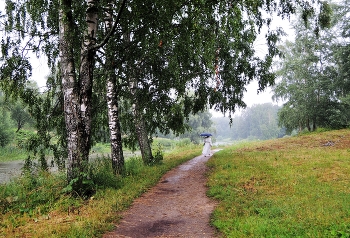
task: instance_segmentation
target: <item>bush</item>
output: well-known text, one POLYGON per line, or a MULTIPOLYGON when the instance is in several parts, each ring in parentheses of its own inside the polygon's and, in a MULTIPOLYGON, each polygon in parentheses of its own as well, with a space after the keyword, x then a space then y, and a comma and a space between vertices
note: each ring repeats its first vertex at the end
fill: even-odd
POLYGON ((3 147, 7 145, 11 140, 11 134, 12 134, 10 130, 12 122, 7 112, 1 108, 0 109, 0 146, 3 147))
POLYGON ((96 186, 100 188, 105 188, 109 187, 114 188, 119 188, 120 186, 120 178, 117 176, 115 176, 113 170, 111 160, 109 157, 101 157, 103 158, 98 158, 91 163, 90 164, 89 172, 90 174, 91 179, 95 185, 96 186))
POLYGON ((0 125, 0 145, 1 147, 5 147, 11 140, 11 132, 8 130, 3 127, 5 126, 0 125))
POLYGON ((163 138, 155 138, 154 140, 154 144, 160 144, 166 148, 170 148, 174 146, 175 145, 175 141, 171 139, 163 138))
POLYGON ((164 156, 163 145, 159 143, 155 145, 155 147, 152 153, 153 153, 153 160, 154 158, 153 164, 158 164, 162 162, 160 161, 163 161, 164 156))
POLYGON ((126 174, 129 175, 137 175, 141 171, 144 166, 143 159, 142 161, 141 157, 130 157, 126 162, 126 174))
POLYGON ((27 173, 23 176, 16 179, 6 184, 0 185, 0 212, 5 213, 9 211, 20 211, 21 214, 26 213, 30 215, 30 216, 38 210, 37 208, 40 207, 40 211, 44 213, 48 212, 54 205, 55 201, 61 196, 60 192, 65 183, 65 176, 62 174, 51 174, 45 171, 41 171, 36 174, 27 173))

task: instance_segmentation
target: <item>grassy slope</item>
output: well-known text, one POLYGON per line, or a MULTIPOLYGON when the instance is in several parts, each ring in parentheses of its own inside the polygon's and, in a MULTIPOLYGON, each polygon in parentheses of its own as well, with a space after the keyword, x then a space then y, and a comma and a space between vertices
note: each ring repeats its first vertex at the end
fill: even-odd
POLYGON ((350 237, 350 130, 340 130, 318 133, 313 133, 300 136, 260 142, 239 145, 225 149, 215 154, 209 162, 211 171, 208 182, 210 188, 208 195, 220 201, 213 215, 212 222, 225 237, 350 237))

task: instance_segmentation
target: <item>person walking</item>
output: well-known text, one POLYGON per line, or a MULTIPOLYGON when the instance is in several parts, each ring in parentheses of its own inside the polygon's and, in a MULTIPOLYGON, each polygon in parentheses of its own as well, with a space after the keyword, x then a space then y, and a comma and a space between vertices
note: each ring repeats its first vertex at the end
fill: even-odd
POLYGON ((204 146, 202 152, 203 155, 206 156, 210 156, 211 151, 212 143, 210 136, 205 136, 204 141, 204 146))

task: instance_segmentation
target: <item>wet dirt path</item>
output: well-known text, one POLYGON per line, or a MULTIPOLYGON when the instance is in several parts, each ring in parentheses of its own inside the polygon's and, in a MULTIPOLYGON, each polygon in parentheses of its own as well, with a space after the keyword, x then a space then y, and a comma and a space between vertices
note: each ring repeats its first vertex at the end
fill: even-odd
POLYGON ((133 238, 156 237, 180 237, 195 238, 216 237, 216 232, 214 228, 209 225, 210 221, 210 216, 216 204, 206 196, 206 174, 207 168, 205 164, 210 157, 201 155, 179 166, 165 174, 157 185, 144 194, 136 200, 129 210, 122 214, 123 218, 120 223, 116 226, 115 230, 104 235, 105 238, 116 237, 129 237, 133 238))

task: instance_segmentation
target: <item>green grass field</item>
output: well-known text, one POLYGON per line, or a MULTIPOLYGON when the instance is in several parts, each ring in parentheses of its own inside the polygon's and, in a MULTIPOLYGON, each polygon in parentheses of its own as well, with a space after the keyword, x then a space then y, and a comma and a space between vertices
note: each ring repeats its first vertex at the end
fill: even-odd
POLYGON ((320 133, 312 133, 300 136, 267 141, 243 144, 228 148, 216 153, 209 163, 211 170, 208 182, 209 188, 208 195, 218 201, 219 203, 212 217, 212 224, 226 237, 350 237, 350 130, 340 130, 320 133))
MULTIPOLYGON (((247 142, 226 147, 214 154, 208 163, 210 169, 208 173, 208 196, 217 201, 217 206, 212 216, 211 224, 218 229, 220 237, 350 237, 350 129, 306 134, 299 136, 259 142, 247 142)), ((61 192, 65 185, 65 176, 58 174, 54 175, 45 173, 16 180, 9 184, 0 186, 0 237, 98 237, 113 227, 114 222, 118 220, 120 212, 128 208, 134 199, 154 185, 166 171, 200 154, 201 146, 189 145, 165 154, 165 158, 162 164, 149 167, 143 166, 140 159, 134 158, 127 160, 127 177, 115 177, 111 172, 111 168, 102 160, 93 167, 92 174, 96 189, 96 194, 88 200, 70 196, 61 192)), ((100 152, 105 150, 100 148, 100 152)))

